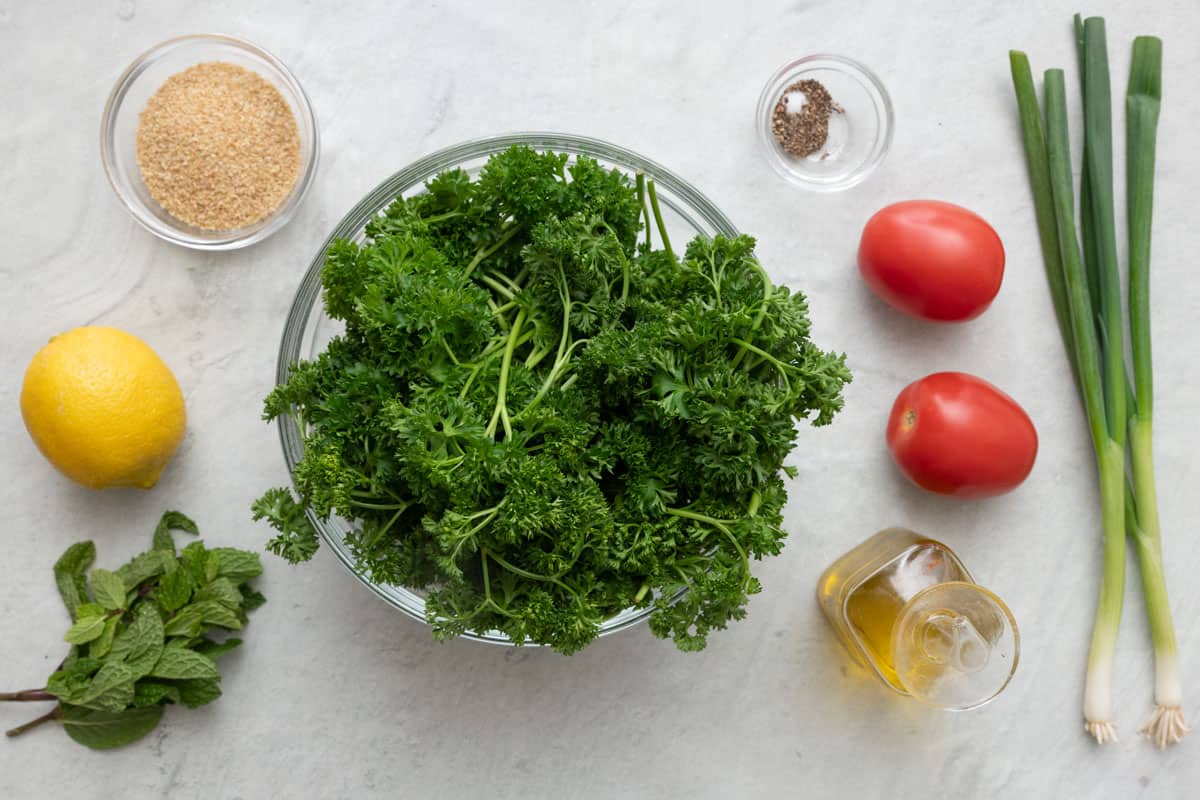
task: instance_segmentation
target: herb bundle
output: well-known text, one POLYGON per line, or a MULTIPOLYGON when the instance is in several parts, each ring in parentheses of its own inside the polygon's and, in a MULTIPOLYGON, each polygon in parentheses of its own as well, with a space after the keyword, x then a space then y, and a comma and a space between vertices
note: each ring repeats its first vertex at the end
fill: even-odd
POLYGON ((760 590, 749 562, 782 549, 783 459, 795 447, 795 419, 825 425, 842 406, 841 388, 851 379, 842 355, 823 352, 809 340, 810 324, 804 295, 773 284, 754 256, 751 237, 696 237, 678 258, 669 240, 653 182, 607 169, 592 159, 516 147, 492 157, 475 180, 459 169, 432 178, 422 194, 397 200, 366 227, 367 243, 333 242, 322 271, 325 311, 346 327, 316 359, 302 363, 266 398, 265 417, 296 416, 304 433, 304 454, 293 475, 298 500, 287 488, 270 489, 253 507, 280 532, 269 548, 295 563, 312 557, 318 539, 305 514, 353 520, 349 542, 361 571, 378 582, 426 590, 427 617, 439 638, 492 629, 571 654, 593 641, 603 620, 629 607, 653 607, 650 629, 688 651, 703 648, 708 633, 744 616, 748 596, 760 590), (657 229, 662 248, 651 247, 652 226, 657 229))
POLYGON ((75 741, 95 749, 110 749, 136 741, 155 728, 167 703, 196 708, 220 697, 220 675, 214 659, 241 644, 240 638, 213 639, 214 630, 241 630, 249 613, 266 600, 247 583, 263 571, 258 554, 229 548, 207 549, 201 541, 194 541, 177 553, 171 530, 198 534, 195 524, 182 513, 166 511, 154 532, 153 546, 114 572, 97 568, 86 574, 97 553, 90 540, 71 545, 54 566, 55 581, 73 622, 64 639, 72 645, 68 655, 43 688, 0 694, 0 701, 58 701, 54 710, 7 733, 13 737, 47 722, 58 721, 75 741))
POLYGON ((1045 71, 1044 121, 1026 54, 1012 50, 1010 57, 1046 271, 1062 337, 1084 404, 1099 467, 1103 536, 1103 576, 1088 665, 1084 705, 1086 728, 1101 744, 1117 739, 1112 719, 1111 681, 1117 634, 1122 610, 1127 538, 1138 555, 1156 662, 1155 713, 1142 730, 1161 748, 1186 736, 1178 655, 1165 584, 1152 452, 1153 380, 1149 308, 1150 245, 1156 141, 1162 86, 1162 42, 1157 37, 1136 37, 1126 98, 1128 239, 1129 249, 1128 331, 1133 370, 1130 378, 1125 359, 1125 321, 1122 314, 1113 193, 1111 94, 1104 19, 1096 17, 1085 19, 1075 16, 1084 116, 1083 158, 1077 230, 1068 132, 1065 80, 1060 68, 1045 71))

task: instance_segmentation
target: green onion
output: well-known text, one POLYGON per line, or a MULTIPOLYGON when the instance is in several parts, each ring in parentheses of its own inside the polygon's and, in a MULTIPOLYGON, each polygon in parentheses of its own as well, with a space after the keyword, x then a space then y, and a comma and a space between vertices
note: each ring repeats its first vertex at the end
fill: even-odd
POLYGON ((1117 739, 1112 718, 1111 682, 1116 640, 1122 608, 1126 537, 1133 541, 1141 563, 1143 587, 1156 656, 1156 712, 1144 729, 1160 747, 1179 741, 1188 731, 1181 710, 1180 668, 1164 581, 1152 457, 1152 381, 1149 320, 1149 259, 1155 140, 1161 93, 1161 41, 1141 36, 1134 42, 1134 57, 1126 103, 1130 264, 1130 340, 1135 371, 1131 381, 1126 368, 1113 196, 1111 90, 1103 19, 1075 17, 1085 127, 1078 232, 1075 221, 1064 76, 1060 69, 1045 72, 1045 128, 1026 54, 1011 50, 1010 65, 1018 105, 1045 270, 1061 334, 1083 403, 1095 450, 1099 472, 1103 542, 1103 575, 1089 658, 1084 701, 1085 728, 1102 744, 1117 739), (1126 476, 1126 434, 1133 475, 1132 483, 1126 476))
MULTIPOLYGON (((1082 65, 1084 120, 1084 163, 1086 167, 1083 183, 1087 187, 1089 219, 1085 218, 1085 239, 1092 242, 1093 259, 1088 266, 1089 283, 1097 282, 1101 301, 1098 311, 1102 346, 1101 361, 1109 436, 1123 447, 1126 434, 1126 377, 1120 278, 1116 254, 1116 238, 1113 193, 1111 97, 1104 19, 1092 17, 1082 22, 1083 37, 1080 58, 1082 65)), ((1076 15, 1076 30, 1080 30, 1080 20, 1076 15)))
MULTIPOLYGON (((1117 738, 1112 720, 1111 683, 1116 640, 1122 608, 1125 564, 1124 471, 1124 417, 1119 439, 1109 435, 1113 429, 1108 421, 1107 384, 1103 379, 1102 343, 1098 335, 1087 280, 1078 247, 1074 211, 1064 75, 1061 70, 1051 69, 1044 74, 1047 143, 1046 147, 1072 333, 1074 339, 1077 369, 1099 468, 1103 541, 1103 575, 1089 655, 1084 702, 1086 728, 1101 744, 1117 738)), ((1103 304, 1100 319, 1109 308, 1103 304)))
POLYGON ((1182 695, 1179 660, 1165 581, 1155 483, 1152 445, 1153 387, 1149 306, 1149 267, 1157 125, 1161 102, 1162 64, 1162 41, 1154 37, 1138 37, 1134 42, 1132 64, 1126 98, 1127 144, 1127 205, 1129 244, 1129 296, 1130 330, 1136 404, 1129 421, 1129 442, 1139 526, 1129 532, 1140 562, 1145 602, 1156 660, 1155 712, 1143 729, 1160 749, 1179 741, 1189 732, 1181 709, 1182 695))

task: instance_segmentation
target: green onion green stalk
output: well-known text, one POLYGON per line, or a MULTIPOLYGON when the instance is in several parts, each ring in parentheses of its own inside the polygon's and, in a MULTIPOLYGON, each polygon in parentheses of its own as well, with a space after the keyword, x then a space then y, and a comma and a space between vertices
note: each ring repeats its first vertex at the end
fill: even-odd
POLYGON ((1100 743, 1116 741, 1111 689, 1116 640, 1122 609, 1127 538, 1132 541, 1139 560, 1156 661, 1156 711, 1143 730, 1160 748, 1181 740, 1188 730, 1183 717, 1179 661, 1166 591, 1152 457, 1152 377, 1149 310, 1149 266, 1155 144, 1161 97, 1161 41, 1153 37, 1136 38, 1127 99, 1127 185, 1129 232, 1129 340, 1133 358, 1133 379, 1127 372, 1113 194, 1111 95, 1104 20, 1076 16, 1075 25, 1083 100, 1084 137, 1078 228, 1076 223, 1064 75, 1061 69, 1044 72, 1044 118, 1026 54, 1011 50, 1010 65, 1018 105, 1047 280, 1068 359, 1083 402, 1098 465, 1103 549, 1103 574, 1089 656, 1084 699, 1085 729, 1100 743))

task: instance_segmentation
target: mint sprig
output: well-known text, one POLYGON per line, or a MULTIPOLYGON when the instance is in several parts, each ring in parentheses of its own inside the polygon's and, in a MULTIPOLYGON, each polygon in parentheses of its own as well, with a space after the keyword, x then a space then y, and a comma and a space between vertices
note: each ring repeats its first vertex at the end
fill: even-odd
POLYGON ((91 541, 74 544, 57 560, 53 570, 57 587, 73 622, 64 638, 72 646, 65 660, 42 688, 0 694, 0 701, 19 702, 58 701, 55 709, 6 733, 14 737, 48 722, 59 722, 73 740, 94 749, 112 749, 142 738, 157 726, 166 704, 200 707, 220 697, 220 674, 214 660, 242 643, 221 633, 244 628, 248 613, 266 600, 248 584, 263 571, 258 554, 229 548, 207 549, 201 541, 194 541, 178 552, 171 531, 199 534, 195 522, 176 510, 164 513, 154 532, 152 548, 140 554, 116 571, 90 569, 97 552, 91 541))

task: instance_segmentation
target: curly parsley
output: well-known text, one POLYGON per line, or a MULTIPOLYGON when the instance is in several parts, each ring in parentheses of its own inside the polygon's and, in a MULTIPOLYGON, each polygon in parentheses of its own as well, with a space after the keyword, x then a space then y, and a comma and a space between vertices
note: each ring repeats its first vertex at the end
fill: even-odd
MULTIPOLYGON (((254 504, 254 513, 280 530, 269 549, 295 563, 312 557, 318 540, 304 513, 353 520, 349 542, 360 569, 376 581, 427 590, 427 616, 439 638, 492 629, 571 654, 593 641, 603 620, 626 608, 653 605, 650 629, 686 650, 703 649, 708 633, 744 616, 748 596, 761 590, 749 561, 778 553, 783 545, 784 459, 795 445, 795 420, 825 425, 842 406, 841 389, 851 379, 842 355, 824 352, 808 340, 810 327, 804 295, 773 285, 753 255, 753 238, 696 237, 678 260, 667 242, 652 250, 643 183, 588 159, 515 147, 492 158, 474 182, 461 169, 440 174, 416 197, 399 199, 367 226, 367 244, 337 241, 328 250, 322 275, 325 310, 346 328, 315 360, 304 362, 265 401, 265 418, 294 414, 305 429, 305 455, 294 471, 295 492, 273 488, 254 504)), ((666 236, 656 202, 651 203, 660 236, 666 236)))

